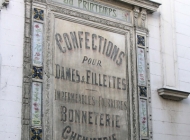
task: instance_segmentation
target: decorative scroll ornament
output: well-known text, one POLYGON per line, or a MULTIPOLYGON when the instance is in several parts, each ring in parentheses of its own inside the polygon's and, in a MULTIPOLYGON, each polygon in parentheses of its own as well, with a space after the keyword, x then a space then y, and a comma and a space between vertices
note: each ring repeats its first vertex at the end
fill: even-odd
POLYGON ((134 13, 134 26, 138 26, 138 22, 139 12, 140 12, 139 7, 136 7, 136 5, 133 11, 134 13))
POLYGON ((146 23, 146 19, 147 15, 146 9, 142 9, 141 14, 141 27, 144 28, 145 28, 146 23))

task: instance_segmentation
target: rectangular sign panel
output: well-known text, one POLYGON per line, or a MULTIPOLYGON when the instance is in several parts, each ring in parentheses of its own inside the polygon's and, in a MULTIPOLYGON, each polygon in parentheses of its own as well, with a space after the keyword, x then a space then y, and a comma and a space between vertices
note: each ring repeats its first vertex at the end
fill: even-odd
POLYGON ((129 10, 122 10, 118 8, 116 8, 109 6, 106 5, 101 3, 89 0, 53 0, 51 1, 56 2, 61 4, 70 6, 87 11, 101 15, 117 19, 130 23, 131 23, 131 15, 129 10))
POLYGON ((55 41, 54 52, 54 71, 55 95, 53 101, 53 135, 55 140, 110 140, 127 140, 128 135, 127 112, 128 105, 127 92, 128 84, 127 86, 126 67, 127 63, 126 60, 126 52, 125 35, 115 33, 71 22, 60 19, 55 19, 55 32, 54 37, 55 41))

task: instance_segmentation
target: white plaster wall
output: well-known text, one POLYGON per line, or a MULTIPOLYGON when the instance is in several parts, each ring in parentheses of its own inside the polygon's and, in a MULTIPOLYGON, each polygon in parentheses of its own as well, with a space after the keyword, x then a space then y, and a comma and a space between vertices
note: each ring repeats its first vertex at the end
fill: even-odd
MULTIPOLYGON (((165 67, 163 59, 163 56, 167 53, 169 54, 170 52, 163 52, 163 46, 168 45, 172 46, 176 52, 176 56, 173 56, 174 62, 177 67, 175 71, 176 73, 175 77, 177 80, 176 85, 172 87, 172 88, 184 91, 190 92, 190 0, 157 0, 157 2, 161 2, 162 6, 158 10, 158 11, 148 16, 148 27, 150 31, 149 43, 150 51, 150 65, 151 87, 152 102, 153 124, 153 140, 190 140, 190 97, 182 101, 174 101, 166 100, 160 97, 157 92, 157 89, 161 88, 166 85, 164 85, 164 81, 166 76, 164 71, 165 67), (170 45, 165 37, 166 43, 163 43, 162 36, 163 25, 172 27, 172 31, 167 33, 165 31, 165 36, 170 36, 173 31, 174 35, 170 38, 174 39, 170 45), (170 13, 171 3, 173 3, 173 26, 172 24, 166 17, 170 17, 171 15, 167 15, 170 13)), ((172 68, 167 71, 169 72, 175 70, 172 68)), ((164 31, 168 30, 166 28, 164 31)))
POLYGON ((5 8, 0 11, 0 54, 1 58, 0 65, 0 117, 0 132, 1 140, 21 140, 21 112, 22 90, 22 82, 23 48, 24 26, 24 0, 10 0, 10 4, 8 5, 7 9, 5 8))

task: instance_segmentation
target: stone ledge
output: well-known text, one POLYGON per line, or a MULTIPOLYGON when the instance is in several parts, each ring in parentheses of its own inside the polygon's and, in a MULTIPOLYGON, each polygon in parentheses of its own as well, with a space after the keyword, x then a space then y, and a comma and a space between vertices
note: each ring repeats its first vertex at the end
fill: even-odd
POLYGON ((157 90, 159 95, 165 99, 173 100, 178 101, 188 98, 188 97, 190 93, 190 92, 186 92, 172 89, 166 88, 161 88, 157 90))
POLYGON ((147 9, 147 11, 151 13, 157 11, 157 10, 161 4, 161 3, 156 2, 152 0, 118 0, 116 1, 120 1, 131 5, 140 7, 146 9, 147 9))

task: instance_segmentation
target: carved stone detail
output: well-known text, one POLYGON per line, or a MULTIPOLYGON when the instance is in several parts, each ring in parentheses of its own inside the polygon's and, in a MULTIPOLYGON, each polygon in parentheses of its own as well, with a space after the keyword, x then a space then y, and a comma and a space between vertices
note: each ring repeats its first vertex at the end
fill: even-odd
POLYGON ((134 26, 137 26, 138 28, 138 23, 139 11, 140 13, 139 7, 135 6, 133 10, 134 14, 134 26))
POLYGON ((133 131, 131 132, 133 137, 130 139, 137 140, 139 139, 138 119, 138 106, 136 105, 138 105, 137 101, 138 103, 137 92, 137 81, 135 80, 136 78, 136 59, 134 58, 136 58, 134 46, 133 40, 134 41, 133 37, 134 35, 133 30, 130 30, 130 53, 131 57, 130 55, 131 61, 131 79, 132 95, 131 93, 132 97, 132 123, 133 131))
POLYGON ((31 3, 25 1, 25 25, 24 40, 23 45, 24 43, 23 60, 23 79, 22 102, 22 131, 21 140, 28 140, 29 138, 29 132, 30 114, 30 98, 31 80, 32 82, 31 73, 31 66, 30 57, 31 51, 30 46, 31 40, 30 36, 31 30, 31 21, 30 17, 31 13, 31 3))
POLYGON ((142 9, 141 14, 141 27, 144 28, 146 27, 146 22, 147 14, 146 9, 142 9))
POLYGON ((50 110, 50 94, 51 86, 50 88, 51 82, 51 71, 52 57, 51 59, 52 54, 51 43, 50 39, 51 33, 51 15, 50 11, 47 12, 46 21, 46 47, 43 48, 46 48, 45 56, 44 67, 44 75, 45 73, 44 80, 44 90, 43 92, 44 100, 43 104, 44 108, 44 120, 43 124, 44 128, 44 139, 46 140, 50 140, 54 139, 52 137, 51 117, 50 110))

